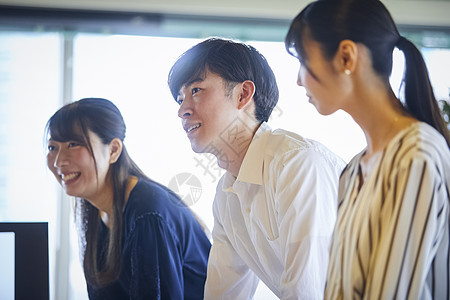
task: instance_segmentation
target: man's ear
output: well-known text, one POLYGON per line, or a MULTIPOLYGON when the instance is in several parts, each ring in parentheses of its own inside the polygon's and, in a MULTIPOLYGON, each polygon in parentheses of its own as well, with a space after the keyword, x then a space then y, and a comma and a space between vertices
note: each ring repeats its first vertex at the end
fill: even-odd
POLYGON ((240 84, 241 88, 239 96, 238 110, 244 108, 249 104, 251 103, 255 92, 255 85, 253 81, 249 80, 246 80, 241 83, 240 84))
POLYGON ((349 75, 355 71, 357 63, 358 57, 358 48, 355 42, 348 40, 342 40, 339 45, 335 57, 335 62, 337 65, 337 71, 349 75))
POLYGON ((110 161, 109 159, 110 164, 114 164, 118 159, 119 158, 122 151, 123 145, 122 141, 118 138, 114 138, 110 143, 109 145, 110 153, 110 161))

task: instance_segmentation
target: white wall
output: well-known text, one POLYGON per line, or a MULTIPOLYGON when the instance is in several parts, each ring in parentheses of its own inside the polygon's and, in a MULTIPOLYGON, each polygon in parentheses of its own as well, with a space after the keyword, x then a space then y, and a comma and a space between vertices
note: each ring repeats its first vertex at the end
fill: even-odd
MULTIPOLYGON (((225 1, 219 0, 106 0, 0 0, 0 5, 14 5, 36 7, 44 7, 82 9, 148 12, 199 15, 228 16, 285 19, 292 19, 306 4, 310 2, 309 0, 229 0, 225 1)), ((409 25, 450 26, 450 0, 382 0, 390 11, 393 17, 398 24, 409 25)))

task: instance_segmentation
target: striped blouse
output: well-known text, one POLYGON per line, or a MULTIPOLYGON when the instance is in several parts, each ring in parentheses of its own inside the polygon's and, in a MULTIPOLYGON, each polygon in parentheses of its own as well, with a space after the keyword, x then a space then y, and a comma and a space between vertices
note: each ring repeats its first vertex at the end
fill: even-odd
POLYGON ((343 172, 340 179, 338 215, 332 243, 325 295, 325 299, 450 299, 449 289, 450 283, 449 268, 449 231, 450 151, 443 137, 433 128, 427 124, 418 122, 401 131, 386 147, 371 175, 360 185, 361 171, 359 163, 363 152, 354 157, 343 172))

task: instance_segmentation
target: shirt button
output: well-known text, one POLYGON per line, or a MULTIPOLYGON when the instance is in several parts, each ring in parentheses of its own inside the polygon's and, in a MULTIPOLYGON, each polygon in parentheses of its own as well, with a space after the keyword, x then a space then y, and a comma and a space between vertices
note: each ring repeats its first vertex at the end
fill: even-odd
POLYGON ((249 209, 251 208, 247 208, 246 211, 247 214, 249 214, 251 210, 249 209))

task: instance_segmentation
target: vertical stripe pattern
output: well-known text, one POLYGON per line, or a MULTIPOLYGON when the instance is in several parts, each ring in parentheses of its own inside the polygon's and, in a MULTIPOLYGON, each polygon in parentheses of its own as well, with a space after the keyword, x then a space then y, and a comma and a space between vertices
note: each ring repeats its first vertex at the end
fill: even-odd
POLYGON ((449 247, 450 231, 449 213, 450 175, 450 151, 443 137, 429 125, 419 122, 400 132, 387 146, 376 168, 363 184, 361 184, 360 160, 363 152, 356 156, 343 171, 340 179, 338 216, 332 242, 325 294, 326 299, 450 299, 449 289, 450 283, 449 247))

